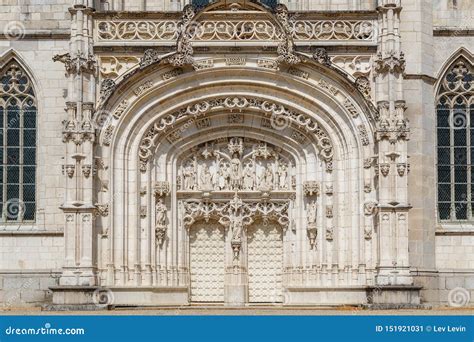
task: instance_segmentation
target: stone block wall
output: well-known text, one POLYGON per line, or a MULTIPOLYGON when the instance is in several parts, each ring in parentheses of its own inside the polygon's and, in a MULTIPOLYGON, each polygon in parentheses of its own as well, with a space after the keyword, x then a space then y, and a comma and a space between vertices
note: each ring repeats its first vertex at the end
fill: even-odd
POLYGON ((67 0, 28 0, 24 1, 16 0, 2 0, 0 3, 0 34, 14 22, 18 26, 23 26, 28 33, 41 33, 50 34, 56 32, 62 32, 69 33, 70 29, 70 15, 67 9, 71 6, 72 2, 67 0))
POLYGON ((62 234, 52 235, 34 235, 30 234, 12 235, 6 235, 3 232, 0 236, 0 309, 14 309, 19 307, 38 306, 50 301, 51 295, 48 287, 57 285, 64 256, 64 242, 62 234))

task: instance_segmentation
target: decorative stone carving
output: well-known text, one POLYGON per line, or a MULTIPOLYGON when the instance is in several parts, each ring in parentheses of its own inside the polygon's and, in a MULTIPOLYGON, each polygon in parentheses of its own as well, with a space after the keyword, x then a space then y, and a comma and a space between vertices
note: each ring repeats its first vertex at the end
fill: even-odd
POLYGON ((145 205, 141 205, 140 208, 140 217, 143 218, 141 219, 146 218, 147 214, 147 206, 145 205))
MULTIPOLYGON (((314 120, 303 114, 296 113, 276 103, 249 98, 241 97, 223 97, 208 101, 203 101, 179 110, 171 114, 166 115, 153 125, 153 126, 145 135, 140 146, 139 153, 141 162, 146 164, 152 155, 152 148, 155 143, 155 137, 168 128, 172 126, 176 126, 178 120, 196 116, 204 114, 213 109, 225 108, 234 109, 243 109, 245 108, 262 110, 265 113, 278 116, 313 134, 316 139, 321 158, 325 161, 328 168, 332 167, 331 163, 333 156, 333 146, 326 132, 324 132, 314 120)), ((179 136, 172 136, 175 132, 170 135, 170 143, 173 143, 180 139, 182 131, 178 129, 179 136)))
POLYGON ((389 175, 390 169, 390 164, 388 163, 381 163, 380 166, 380 171, 384 177, 387 177, 388 173, 389 175))
POLYGON ((210 59, 206 59, 208 60, 203 60, 195 62, 193 66, 195 70, 199 70, 208 69, 214 67, 214 60, 210 59))
POLYGON ((233 198, 228 202, 191 201, 183 203, 184 212, 183 223, 187 229, 191 226, 199 219, 204 219, 206 223, 211 219, 215 219, 221 224, 230 229, 232 233, 231 246, 234 252, 234 257, 238 259, 240 250, 242 234, 243 230, 254 222, 255 219, 261 218, 264 224, 267 224, 270 219, 280 224, 285 230, 289 225, 288 208, 289 202, 245 202, 235 193, 233 198))
POLYGON ((201 129, 206 128, 211 126, 211 119, 209 118, 204 118, 202 119, 196 120, 195 123, 197 129, 201 129))
POLYGON ((120 118, 127 108, 129 103, 128 104, 128 100, 123 100, 118 106, 113 114, 113 117, 118 120, 120 118))
POLYGON ((191 34, 194 30, 189 28, 196 13, 193 5, 186 5, 183 9, 181 21, 178 26, 179 30, 176 46, 176 52, 172 56, 168 58, 168 62, 172 65, 176 67, 182 67, 186 65, 194 65, 194 60, 193 55, 194 51, 191 42, 191 34))
POLYGON ((371 100, 371 86, 370 82, 368 78, 364 76, 360 76, 356 78, 355 83, 355 84, 357 88, 363 95, 366 99, 371 100))
POLYGON ((359 125, 358 127, 359 133, 361 140, 363 146, 366 146, 370 144, 370 142, 369 138, 368 133, 365 126, 363 125, 359 125))
POLYGON ((371 70, 372 66, 371 59, 372 56, 370 54, 364 55, 348 55, 345 54, 341 55, 337 55, 330 58, 333 64, 344 70, 355 78, 362 76, 369 77, 371 70))
POLYGON ((101 84, 100 91, 100 100, 102 103, 106 101, 112 94, 115 91, 116 87, 116 82, 112 79, 104 79, 101 84))
POLYGON ((109 214, 109 204, 101 204, 97 203, 95 204, 96 210, 96 215, 98 216, 107 217, 109 214))
POLYGON ((65 166, 65 170, 68 177, 71 178, 74 176, 75 170, 75 165, 73 164, 68 164, 66 165, 65 166))
POLYGON ((333 218, 334 215, 333 210, 333 205, 326 205, 326 217, 329 218, 333 218))
POLYGON ((368 225, 364 227, 364 236, 365 240, 371 240, 372 238, 373 231, 372 226, 368 225))
POLYGON ((364 167, 365 169, 369 169, 371 168, 373 164, 373 160, 375 159, 371 158, 365 158, 364 161, 364 167))
POLYGON ((288 10, 284 4, 278 4, 275 8, 275 16, 281 25, 283 29, 283 33, 282 40, 279 44, 277 48, 278 57, 277 59, 277 63, 297 64, 301 62, 301 59, 295 53, 295 46, 293 41, 293 37, 291 33, 291 27, 289 21, 288 10))
POLYGON ((232 113, 228 115, 228 123, 231 124, 242 124, 244 121, 244 115, 240 113, 232 113))
POLYGON ((244 57, 228 57, 230 58, 226 58, 225 62, 227 66, 244 65, 246 64, 246 58, 244 57))
POLYGON ((58 54, 53 57, 53 62, 59 61, 65 65, 67 75, 83 73, 94 74, 97 72, 97 62, 94 55, 90 55, 86 56, 82 53, 76 54, 72 56, 68 53, 63 54, 58 54))
POLYGON ((169 182, 165 181, 157 181, 156 183, 155 181, 154 190, 155 196, 163 197, 164 196, 168 196, 170 192, 170 186, 169 182))
POLYGON ((405 117, 404 113, 406 109, 405 101, 395 101, 394 106, 394 111, 390 113, 390 104, 386 101, 380 101, 377 103, 378 109, 378 115, 376 124, 377 128, 377 139, 380 140, 386 138, 393 143, 400 139, 408 139, 410 128, 409 130, 408 121, 405 117))
POLYGON ((371 216, 376 214, 378 209, 378 203, 374 201, 370 201, 365 203, 364 204, 364 214, 367 216, 371 216))
POLYGON ((90 175, 92 170, 92 165, 88 164, 84 165, 82 165, 82 172, 85 178, 89 178, 90 175))
POLYGON ((108 125, 104 132, 103 139, 103 143, 105 146, 109 146, 111 143, 111 142, 115 128, 116 127, 112 125, 108 125))
POLYGON ((405 163, 397 163, 397 171, 400 177, 403 177, 405 175, 407 168, 407 164, 405 163))
POLYGON ((326 228, 326 240, 330 242, 331 241, 333 241, 334 237, 334 227, 331 226, 331 227, 326 228))
MULTIPOLYGON (((274 22, 265 17, 245 18, 233 19, 230 13, 236 13, 240 11, 229 11, 223 19, 215 18, 207 18, 200 22, 193 22, 193 29, 188 31, 188 35, 191 41, 223 41, 243 41, 251 39, 258 41, 273 41, 281 39, 282 33, 274 22)), ((98 41, 103 43, 112 42, 147 42, 151 41, 171 43, 178 38, 181 23, 175 20, 163 19, 145 19, 135 20, 128 18, 122 19, 103 20, 99 19, 95 21, 98 41)), ((375 21, 369 20, 344 20, 340 18, 333 20, 301 20, 297 18, 288 18, 288 28, 292 39, 301 43, 318 41, 353 41, 357 42, 364 41, 374 41, 375 35, 375 21)))
POLYGON ((182 68, 176 68, 171 70, 167 72, 166 72, 161 75, 162 79, 166 81, 167 80, 177 77, 180 75, 182 75, 184 72, 182 68))
POLYGON ((328 184, 324 187, 326 187, 325 193, 327 194, 325 195, 333 195, 334 189, 333 190, 333 185, 328 185, 328 184))
POLYGON ((162 199, 161 198, 157 200, 155 207, 155 234, 157 242, 157 245, 161 245, 164 240, 167 228, 167 208, 162 199))
POLYGON ((258 66, 263 68, 277 70, 279 69, 278 64, 276 61, 264 59, 260 59, 256 62, 258 66))
POLYGON ((359 116, 359 112, 358 111, 352 102, 349 98, 346 98, 343 105, 344 105, 344 107, 350 114, 353 119, 357 118, 359 116))
POLYGON ((318 232, 317 227, 317 204, 314 200, 308 204, 306 212, 307 218, 307 232, 311 248, 312 249, 314 248, 316 244, 317 232, 318 232))
POLYGON ((314 49, 312 57, 317 63, 327 66, 331 65, 331 60, 325 48, 318 48, 314 49))
POLYGON ((306 197, 307 196, 319 196, 320 192, 320 184, 316 181, 305 181, 303 184, 303 191, 306 197))
POLYGON ((290 177, 292 170, 292 165, 287 156, 277 153, 274 147, 262 142, 250 139, 245 139, 238 137, 233 137, 228 140, 226 145, 224 141, 214 141, 200 145, 194 154, 190 156, 182 162, 179 171, 183 186, 182 191, 202 191, 206 192, 213 191, 291 191, 290 177))
POLYGON ((101 56, 99 60, 100 62, 100 75, 102 79, 116 79, 123 75, 133 67, 140 62, 138 57, 129 55, 121 56, 113 55, 115 56, 101 56))
POLYGON ((288 74, 305 79, 308 79, 309 77, 309 73, 302 70, 296 68, 290 67, 288 70, 288 74))
POLYGON ((155 49, 146 49, 144 55, 140 61, 140 69, 144 69, 150 65, 161 62, 162 58, 159 51, 155 49))
POLYGON ((380 74, 394 73, 395 74, 403 74, 405 70, 406 63, 403 52, 398 53, 394 51, 390 51, 388 54, 384 55, 380 52, 379 52, 374 60, 374 75, 376 76, 380 74))
POLYGON ((372 191, 372 187, 370 179, 369 181, 365 181, 364 186, 364 192, 366 193, 370 193, 372 191))
POLYGON ((149 81, 146 81, 146 82, 139 86, 135 89, 134 90, 134 94, 139 97, 141 96, 149 89, 153 86, 153 82, 149 81))

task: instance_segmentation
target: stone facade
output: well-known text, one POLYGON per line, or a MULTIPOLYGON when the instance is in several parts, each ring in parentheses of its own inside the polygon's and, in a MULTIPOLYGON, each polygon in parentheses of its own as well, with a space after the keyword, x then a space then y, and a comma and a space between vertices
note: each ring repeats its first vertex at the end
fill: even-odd
POLYGON ((265 303, 288 305, 366 305, 370 306, 467 305, 474 294, 474 221, 447 222, 439 219, 437 204, 437 95, 441 82, 457 60, 474 64, 473 6, 469 0, 287 1, 273 8, 249 1, 217 1, 203 8, 188 6, 189 1, 74 1, 53 0, 21 6, 15 1, 3 1, 0 10, 0 74, 13 64, 32 82, 37 109, 36 208, 34 221, 3 220, 0 226, 0 298, 4 307, 51 305, 63 309, 104 307, 104 303, 118 305, 180 305, 215 302, 230 305, 265 303))

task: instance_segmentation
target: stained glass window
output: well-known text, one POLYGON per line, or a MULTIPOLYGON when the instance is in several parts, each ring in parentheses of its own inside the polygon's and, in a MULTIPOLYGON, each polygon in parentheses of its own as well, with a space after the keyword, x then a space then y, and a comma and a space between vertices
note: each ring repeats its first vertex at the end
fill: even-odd
POLYGON ((473 166, 474 160, 474 122, 473 83, 474 77, 472 63, 461 57, 451 66, 442 80, 437 100, 437 141, 438 211, 439 219, 443 221, 455 221, 472 220, 474 216, 474 170, 473 166))
POLYGON ((0 72, 0 182, 2 186, 0 190, 0 204, 1 222, 26 222, 35 220, 36 204, 36 133, 37 113, 36 100, 31 81, 22 68, 16 62, 10 62, 0 72))

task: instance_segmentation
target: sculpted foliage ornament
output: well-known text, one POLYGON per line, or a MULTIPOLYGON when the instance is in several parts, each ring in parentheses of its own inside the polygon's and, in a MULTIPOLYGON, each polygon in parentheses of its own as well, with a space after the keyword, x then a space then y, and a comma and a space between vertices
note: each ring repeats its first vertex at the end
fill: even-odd
POLYGON ((316 48, 313 53, 313 60, 314 60, 318 63, 327 66, 331 65, 331 60, 325 48, 316 48))
POLYGON ((295 50, 295 46, 291 32, 291 28, 289 20, 288 10, 286 6, 282 4, 278 4, 275 8, 275 16, 283 28, 284 34, 282 38, 282 42, 278 45, 277 50, 278 56, 277 61, 278 63, 297 64, 301 62, 301 58, 296 55, 295 50))
POLYGON ((375 76, 382 74, 392 73, 397 74, 403 74, 405 71, 406 61, 404 57, 404 53, 400 52, 398 53, 394 51, 391 51, 384 55, 380 51, 376 56, 374 62, 374 66, 373 68, 375 76))
POLYGON ((239 256, 242 240, 242 232, 258 218, 261 218, 264 224, 268 224, 270 220, 274 221, 281 225, 284 229, 288 228, 290 221, 288 215, 289 202, 246 202, 241 199, 236 192, 231 200, 227 202, 195 201, 183 202, 184 213, 183 222, 184 227, 188 229, 198 220, 203 220, 208 223, 210 219, 216 220, 221 224, 231 230, 232 235, 231 244, 234 254, 236 260, 239 256))
POLYGON ((355 83, 357 88, 364 96, 367 100, 371 100, 371 86, 370 82, 368 78, 364 76, 359 76, 358 78, 357 76, 355 83))

